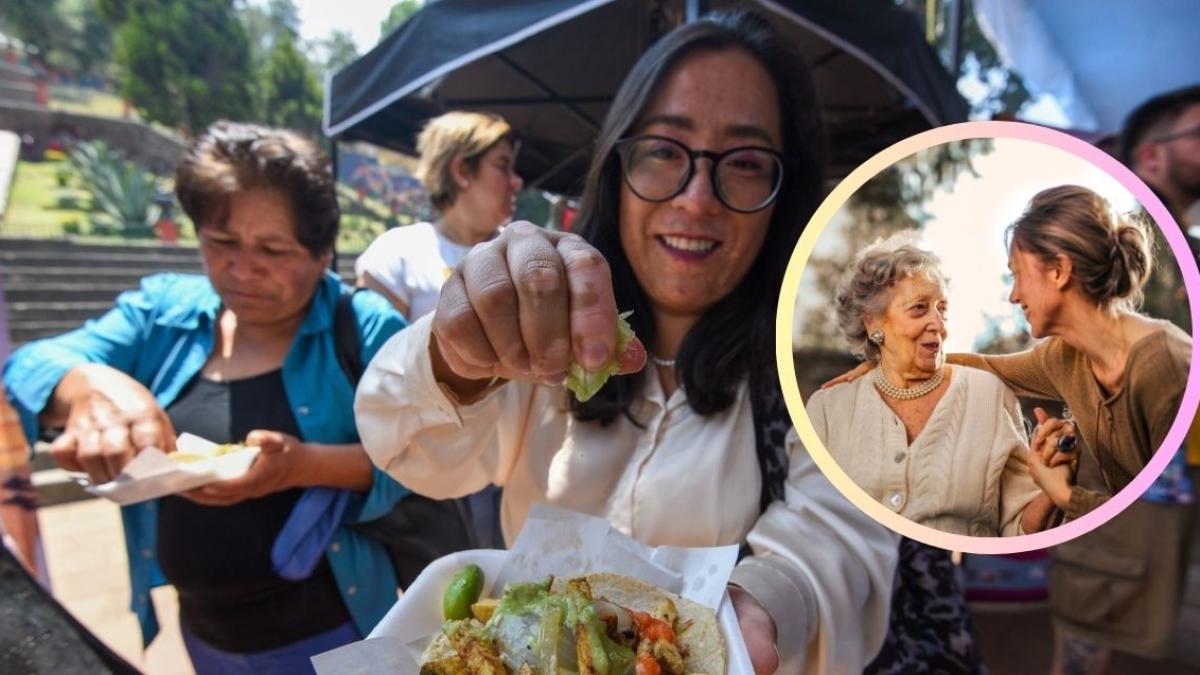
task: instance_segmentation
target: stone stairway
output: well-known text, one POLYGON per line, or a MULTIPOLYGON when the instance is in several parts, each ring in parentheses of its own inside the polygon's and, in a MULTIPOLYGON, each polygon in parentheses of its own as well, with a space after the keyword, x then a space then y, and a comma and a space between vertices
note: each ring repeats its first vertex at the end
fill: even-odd
MULTIPOLYGON (((108 310, 119 293, 136 288, 141 277, 158 272, 202 273, 202 265, 197 248, 136 245, 79 244, 68 241, 0 238, 0 279, 3 289, 11 342, 14 349, 26 342, 71 330, 108 310)), ((42 505, 51 505, 89 497, 56 466, 47 454, 35 453, 33 478, 42 505)), ((338 256, 338 269, 343 278, 352 283, 354 255, 338 256)))
MULTIPOLYGON (((64 241, 0 238, 0 278, 3 284, 11 338, 14 348, 25 342, 76 328, 89 318, 98 316, 107 310, 120 292, 136 288, 141 277, 158 272, 201 273, 203 268, 196 248, 184 247, 80 244, 64 241)), ((338 271, 349 282, 353 277, 353 256, 343 255, 339 257, 338 271)))

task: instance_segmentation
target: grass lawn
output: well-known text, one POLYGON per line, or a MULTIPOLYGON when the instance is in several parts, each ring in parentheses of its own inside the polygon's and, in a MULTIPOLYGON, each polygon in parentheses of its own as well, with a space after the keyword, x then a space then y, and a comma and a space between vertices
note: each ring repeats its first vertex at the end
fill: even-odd
MULTIPOLYGON (((89 192, 78 187, 73 174, 65 187, 59 187, 57 176, 60 169, 71 170, 67 161, 20 162, 17 166, 6 212, 0 222, 0 236, 51 238, 69 237, 74 240, 105 243, 153 243, 154 240, 144 240, 89 236, 90 213, 88 209, 91 199, 89 192)), ((374 200, 359 201, 354 191, 343 184, 338 186, 344 209, 337 245, 339 252, 361 252, 386 228, 386 207, 374 200)), ((180 224, 180 244, 195 245, 194 230, 189 220, 177 209, 173 216, 180 224)))
POLYGON ((63 226, 69 223, 75 223, 85 228, 89 218, 90 196, 88 192, 77 188, 68 180, 68 187, 59 187, 57 180, 58 170, 69 167, 65 161, 21 162, 17 164, 6 213, 0 226, 0 233, 13 236, 35 236, 58 237, 64 234, 63 226))
MULTIPOLYGON (((49 108, 96 116, 115 118, 123 118, 125 109, 123 99, 115 94, 87 89, 71 87, 52 87, 49 108)), ((132 113, 135 118, 137 113, 132 113)))

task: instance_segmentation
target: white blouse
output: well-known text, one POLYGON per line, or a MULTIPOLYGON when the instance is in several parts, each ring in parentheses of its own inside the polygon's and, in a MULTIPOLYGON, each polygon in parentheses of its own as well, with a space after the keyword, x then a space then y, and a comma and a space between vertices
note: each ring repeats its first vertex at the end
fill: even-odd
POLYGON ((870 376, 813 393, 806 408, 820 438, 846 474, 873 498, 908 519, 944 532, 973 536, 1007 536, 1019 534, 1021 511, 1040 493, 1028 471, 1026 437, 1019 405, 1013 393, 994 375, 974 368, 955 367, 950 384, 920 434, 909 445, 905 426, 879 395, 870 376))
POLYGON ((648 545, 709 546, 748 542, 755 553, 738 564, 732 580, 760 601, 776 621, 783 672, 859 672, 881 647, 886 627, 899 539, 844 499, 821 474, 792 431, 788 438, 789 468, 785 499, 759 515, 760 479, 748 387, 743 386, 730 410, 707 418, 692 412, 681 390, 666 399, 656 377, 649 377, 632 411, 639 424, 621 417, 606 426, 577 420, 569 413, 563 388, 511 381, 474 404, 457 406, 434 380, 429 359, 430 316, 394 336, 372 361, 357 392, 356 413, 363 444, 374 462, 410 489, 435 498, 459 497, 493 483, 503 486, 502 523, 508 541, 516 536, 532 503, 543 503, 608 518, 618 529, 648 545))

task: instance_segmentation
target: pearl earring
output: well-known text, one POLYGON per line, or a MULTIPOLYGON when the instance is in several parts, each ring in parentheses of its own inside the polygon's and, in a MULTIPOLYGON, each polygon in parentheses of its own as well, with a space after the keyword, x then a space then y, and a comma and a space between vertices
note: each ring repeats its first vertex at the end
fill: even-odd
POLYGON ((885 336, 881 330, 877 330, 870 333, 869 338, 870 341, 877 346, 882 346, 885 340, 885 336))

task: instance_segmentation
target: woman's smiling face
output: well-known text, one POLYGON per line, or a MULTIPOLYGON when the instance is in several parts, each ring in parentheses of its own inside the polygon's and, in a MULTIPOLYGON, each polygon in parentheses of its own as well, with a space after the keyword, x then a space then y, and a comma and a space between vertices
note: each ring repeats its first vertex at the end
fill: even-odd
POLYGON ((930 376, 944 365, 945 358, 944 345, 947 334, 946 326, 948 307, 945 287, 939 280, 926 275, 904 277, 893 286, 890 300, 879 317, 868 317, 868 333, 881 329, 885 339, 880 348, 882 362, 885 368, 902 376, 917 379, 930 376))
MULTIPOLYGON (((745 276, 762 247, 773 211, 773 205, 753 213, 737 213, 725 207, 717 198, 710 177, 711 159, 697 159, 692 179, 677 196, 662 202, 649 202, 638 197, 623 180, 620 195, 620 231, 622 247, 638 281, 658 312, 696 318, 731 292, 745 276)), ((718 152, 742 146, 758 146, 779 151, 783 144, 777 90, 767 70, 750 54, 739 49, 697 52, 684 58, 670 72, 630 136, 648 134, 672 138, 691 149, 718 152)))
POLYGON ((1020 305, 1030 326, 1031 335, 1037 339, 1052 334, 1062 305, 1063 294, 1057 281, 1058 274, 1055 268, 1042 262, 1035 254, 1019 250, 1014 246, 1010 251, 1009 268, 1012 275, 1013 283, 1009 298, 1009 302, 1020 305))

